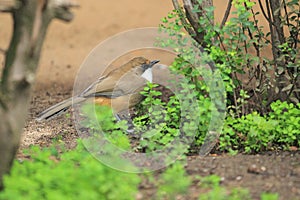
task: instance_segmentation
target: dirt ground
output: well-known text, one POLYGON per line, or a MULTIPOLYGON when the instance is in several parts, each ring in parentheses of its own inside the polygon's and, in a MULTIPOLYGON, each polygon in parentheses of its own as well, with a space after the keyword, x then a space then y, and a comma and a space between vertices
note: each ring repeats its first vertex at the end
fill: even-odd
MULTIPOLYGON (((129 29, 143 27, 156 27, 160 21, 172 8, 171 1, 151 0, 120 0, 116 1, 98 0, 92 0, 88 1, 78 0, 81 5, 80 9, 74 10, 75 18, 73 22, 68 24, 55 20, 50 26, 44 45, 37 78, 37 83, 32 97, 30 113, 23 135, 20 150, 24 149, 31 144, 38 144, 42 146, 47 146, 55 139, 63 140, 69 148, 74 147, 77 136, 72 119, 62 116, 47 122, 36 122, 34 119, 38 113, 49 106, 70 96, 76 75, 81 64, 90 51, 102 41, 113 35, 129 29)), ((241 155, 231 156, 226 154, 218 155, 212 154, 204 158, 193 156, 188 158, 187 172, 190 176, 215 174, 222 177, 222 185, 229 188, 238 187, 248 188, 254 199, 259 199, 260 193, 265 192, 279 193, 281 199, 300 199, 300 152, 268 152, 257 155, 241 155)), ((0 14, 0 49, 6 49, 8 45, 12 26, 10 16, 6 14, 0 14)), ((141 184, 141 199, 150 199, 153 195, 153 188, 141 184)), ((197 199, 201 191, 196 181, 191 188, 188 199, 197 199)), ((4 57, 0 52, 0 63, 4 57)))

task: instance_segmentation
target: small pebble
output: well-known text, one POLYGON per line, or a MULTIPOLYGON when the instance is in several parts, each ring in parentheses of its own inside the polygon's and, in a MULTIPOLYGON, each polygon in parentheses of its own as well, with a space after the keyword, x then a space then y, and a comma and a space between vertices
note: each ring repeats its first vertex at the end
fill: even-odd
POLYGON ((136 198, 138 200, 142 200, 143 198, 143 194, 141 193, 137 193, 136 198))
POLYGON ((205 173, 206 173, 210 170, 206 168, 206 169, 201 170, 205 173))
POLYGON ((221 177, 220 180, 220 182, 224 182, 225 181, 225 177, 221 177))
POLYGON ((254 164, 252 164, 248 169, 247 171, 248 173, 259 174, 260 171, 259 171, 258 167, 254 164))

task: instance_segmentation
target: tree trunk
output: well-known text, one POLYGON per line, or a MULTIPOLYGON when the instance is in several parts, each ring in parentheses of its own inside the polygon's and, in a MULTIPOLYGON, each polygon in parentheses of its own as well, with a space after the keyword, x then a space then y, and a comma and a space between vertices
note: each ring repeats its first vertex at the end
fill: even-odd
POLYGON ((6 53, 6 57, 0 87, 0 117, 1 115, 0 127, 0 189, 3 189, 3 175, 9 172, 12 165, 15 154, 18 149, 20 137, 26 119, 29 106, 31 89, 35 79, 35 74, 38 64, 42 46, 48 26, 53 18, 58 18, 67 21, 72 20, 73 15, 69 12, 69 8, 76 5, 69 1, 45 0, 22 0, 18 1, 8 0, 0 0, 0 5, 1 11, 11 12, 13 18, 14 26, 13 35, 9 47, 6 53))

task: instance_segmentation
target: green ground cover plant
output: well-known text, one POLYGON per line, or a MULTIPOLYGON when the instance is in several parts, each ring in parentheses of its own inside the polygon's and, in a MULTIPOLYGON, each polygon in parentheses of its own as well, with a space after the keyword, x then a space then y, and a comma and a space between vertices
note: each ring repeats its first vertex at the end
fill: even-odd
POLYGON ((226 119, 223 131, 220 137, 219 148, 223 151, 239 150, 248 153, 260 152, 268 150, 288 150, 292 146, 300 147, 300 104, 295 105, 291 103, 276 101, 271 106, 272 111, 262 117, 258 112, 254 112, 239 118, 235 118, 228 116, 226 119))
MULTIPOLYGON (((56 143, 46 148, 41 148, 37 146, 33 146, 23 151, 27 158, 22 160, 16 160, 10 175, 5 176, 4 181, 6 188, 0 192, 0 199, 7 200, 29 199, 32 200, 45 199, 49 200, 64 199, 86 199, 90 200, 97 199, 122 199, 131 200, 135 199, 139 192, 138 188, 144 175, 117 171, 104 165, 92 156, 85 148, 81 140, 79 140, 76 148, 71 150, 66 150, 63 143, 56 143)), ((189 189, 193 182, 197 180, 199 189, 206 191, 198 195, 201 200, 208 199, 225 200, 237 200, 252 199, 248 190, 243 188, 237 188, 229 189, 222 186, 220 177, 216 175, 212 175, 205 177, 191 177, 186 173, 183 160, 176 162, 157 175, 157 173, 149 173, 145 174, 147 179, 152 183, 155 190, 155 195, 154 199, 174 199, 178 197, 187 197, 189 193, 189 189)), ((261 193, 261 200, 277 200, 279 195, 270 193, 261 193)))
POLYGON ((5 175, 4 182, 6 187, 0 194, 0 199, 6 200, 11 199, 17 200, 20 199, 36 200, 41 199, 92 199, 134 199, 137 192, 140 179, 138 175, 117 171, 109 167, 104 165, 97 160, 86 150, 80 141, 74 150, 60 152, 63 148, 58 151, 57 147, 53 146, 42 149, 36 145, 25 151, 25 154, 31 158, 28 160, 16 160, 10 175, 5 175))

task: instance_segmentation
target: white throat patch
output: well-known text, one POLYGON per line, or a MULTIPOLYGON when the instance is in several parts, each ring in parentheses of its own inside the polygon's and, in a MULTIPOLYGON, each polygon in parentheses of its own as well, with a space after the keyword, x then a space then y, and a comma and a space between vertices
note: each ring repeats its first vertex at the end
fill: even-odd
POLYGON ((149 68, 140 76, 146 79, 148 81, 152 83, 153 76, 152 73, 152 68, 151 67, 149 68))

